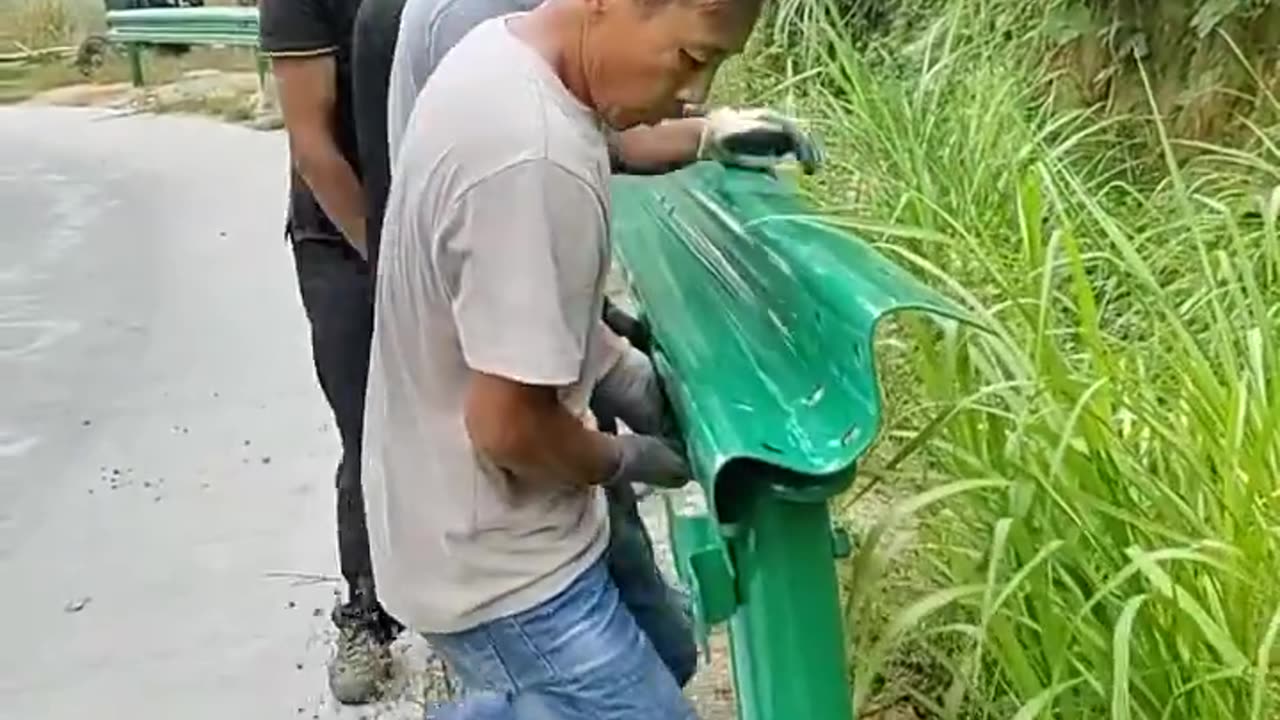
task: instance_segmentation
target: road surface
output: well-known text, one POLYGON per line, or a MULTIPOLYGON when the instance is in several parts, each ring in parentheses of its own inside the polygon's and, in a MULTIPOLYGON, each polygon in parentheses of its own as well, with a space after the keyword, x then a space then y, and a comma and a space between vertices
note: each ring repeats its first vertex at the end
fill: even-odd
MULTIPOLYGON (((306 324, 283 235, 287 160, 283 136, 192 118, 113 115, 103 110, 0 108, 0 493, 0 718, 53 720, 95 718, 263 719, 367 716, 370 709, 335 709, 324 682, 337 563, 333 526, 332 472, 339 445, 310 366, 306 324)), ((405 703, 390 703, 377 715, 417 717, 405 703)))

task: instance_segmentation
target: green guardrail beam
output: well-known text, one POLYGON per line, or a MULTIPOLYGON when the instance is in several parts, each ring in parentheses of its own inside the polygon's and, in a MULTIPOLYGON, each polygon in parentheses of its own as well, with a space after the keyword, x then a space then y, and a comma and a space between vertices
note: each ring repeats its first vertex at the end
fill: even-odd
MULTIPOLYGON (((106 13, 107 41, 125 46, 130 60, 132 81, 135 86, 143 86, 145 81, 141 52, 146 46, 169 45, 189 45, 250 47, 257 51, 259 39, 259 17, 257 7, 191 7, 187 8, 167 8, 112 10, 106 13)), ((256 65, 260 89, 264 87, 267 64, 264 58, 258 53, 256 65)))
POLYGON ((959 307, 888 260, 863 241, 820 222, 792 189, 771 175, 705 163, 658 178, 615 177, 612 188, 614 245, 641 313, 653 332, 655 361, 685 436, 696 483, 664 496, 677 569, 691 596, 694 617, 703 642, 712 626, 728 621, 741 720, 851 720, 852 710, 834 557, 848 552, 848 537, 832 526, 826 501, 851 485, 857 463, 876 438, 882 422, 881 393, 874 364, 873 343, 876 326, 887 314, 910 309, 957 320, 969 319, 959 307))

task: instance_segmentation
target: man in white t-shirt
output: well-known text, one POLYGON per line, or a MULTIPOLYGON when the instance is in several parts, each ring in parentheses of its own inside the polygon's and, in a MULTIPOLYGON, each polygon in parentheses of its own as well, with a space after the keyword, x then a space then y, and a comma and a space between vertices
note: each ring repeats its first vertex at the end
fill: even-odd
POLYGON ((741 48, 759 11, 758 0, 549 0, 535 11, 484 22, 446 55, 420 95, 394 166, 378 273, 376 326, 366 413, 365 485, 375 577, 391 614, 427 635, 471 689, 490 691, 455 709, 472 718, 685 718, 694 716, 669 672, 622 603, 601 559, 609 538, 602 485, 637 482, 675 486, 689 476, 678 446, 660 433, 609 436, 588 427, 587 396, 619 354, 598 323, 609 261, 608 132, 673 117, 685 103, 702 103, 718 63, 741 48))
MULTIPOLYGON (((369 198, 370 218, 380 229, 390 183, 390 159, 397 154, 414 102, 441 59, 470 31, 487 19, 536 8, 543 0, 362 0, 354 29, 356 95, 367 100, 356 120, 369 198)), ((697 648, 684 596, 669 585, 656 565, 652 541, 640 515, 633 487, 615 484, 605 487, 611 536, 606 554, 608 568, 621 600, 683 688, 697 669, 697 648)), ((619 414, 633 431, 655 433, 665 405, 652 365, 641 352, 646 346, 642 327, 606 299, 604 315, 609 328, 632 341, 636 348, 626 347, 592 394, 591 409, 602 430, 614 432, 619 414)), ((738 159, 712 148, 728 145, 724 132, 707 135, 718 142, 700 143, 703 133, 711 124, 707 119, 671 121, 657 130, 647 127, 632 128, 621 134, 631 139, 611 143, 613 171, 651 173, 688 164, 698 158, 698 151, 733 162, 738 159)), ((736 122, 729 129, 773 139, 765 145, 777 154, 811 159, 809 137, 777 115, 750 111, 729 113, 737 118, 755 117, 755 123, 736 122)), ((370 233, 371 256, 379 238, 370 233)), ((758 155, 747 164, 761 164, 758 155)), ((720 109, 713 118, 727 114, 720 109)))

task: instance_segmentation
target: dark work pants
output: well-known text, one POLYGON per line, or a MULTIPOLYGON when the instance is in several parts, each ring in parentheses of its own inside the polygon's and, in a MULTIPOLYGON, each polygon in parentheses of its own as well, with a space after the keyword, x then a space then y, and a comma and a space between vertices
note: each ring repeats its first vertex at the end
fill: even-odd
POLYGON ((365 392, 373 330, 372 277, 364 260, 347 243, 299 239, 292 244, 302 301, 310 323, 313 360, 319 383, 333 414, 342 447, 336 474, 338 552, 342 574, 348 585, 348 603, 333 616, 337 624, 368 623, 370 629, 387 639, 399 630, 377 603, 371 563, 361 481, 361 448, 365 392))
POLYGON ((635 494, 631 486, 606 486, 611 531, 609 547, 606 554, 607 567, 622 600, 680 686, 685 687, 697 669, 697 651, 691 619, 686 607, 684 597, 668 584, 657 566, 651 538, 640 515, 635 494))
MULTIPOLYGON (((618 589, 620 597, 682 688, 691 679, 697 669, 697 651, 691 619, 682 596, 668 584, 657 566, 652 540, 639 512, 638 500, 632 487, 609 485, 606 489, 611 530, 610 544, 606 556, 608 569, 618 589)), ((631 318, 616 311, 611 302, 606 299, 603 319, 615 333, 626 338, 638 349, 647 350, 649 343, 645 330, 631 318)), ((618 420, 602 410, 592 397, 591 408, 601 432, 617 433, 618 420)))

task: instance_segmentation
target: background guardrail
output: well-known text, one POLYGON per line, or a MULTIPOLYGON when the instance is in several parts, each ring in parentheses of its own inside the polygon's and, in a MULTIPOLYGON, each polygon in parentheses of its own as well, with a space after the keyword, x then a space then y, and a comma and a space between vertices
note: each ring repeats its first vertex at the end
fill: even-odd
POLYGON ((132 83, 136 86, 143 86, 145 82, 142 53, 145 48, 166 45, 191 45, 244 47, 253 48, 257 57, 257 69, 260 90, 265 88, 267 61, 258 51, 259 19, 257 7, 188 7, 173 8, 111 10, 106 13, 108 42, 126 47, 130 62, 132 83))

